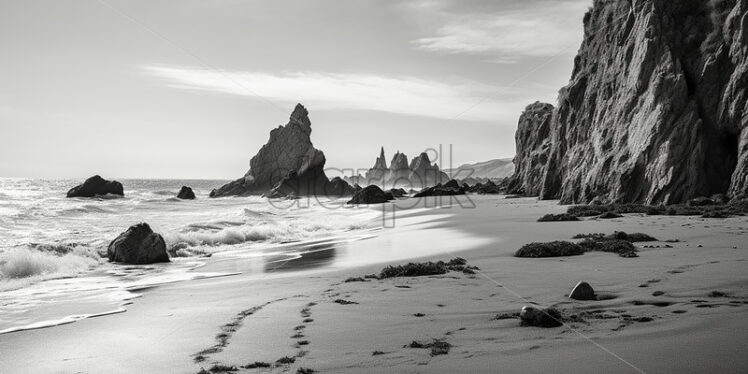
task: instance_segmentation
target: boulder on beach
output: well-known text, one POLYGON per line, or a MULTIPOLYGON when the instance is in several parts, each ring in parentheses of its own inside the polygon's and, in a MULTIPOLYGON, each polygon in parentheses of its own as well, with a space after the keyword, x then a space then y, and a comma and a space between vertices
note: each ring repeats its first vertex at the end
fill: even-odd
POLYGON ((182 199, 195 199, 196 196, 191 188, 183 185, 177 195, 177 198, 182 199))
POLYGON ((83 184, 74 187, 67 192, 67 198, 76 197, 89 197, 100 196, 110 194, 124 196, 123 185, 117 181, 109 181, 104 179, 98 175, 96 175, 85 180, 83 184))
POLYGON ((152 231, 150 227, 147 223, 142 223, 131 226, 127 231, 122 233, 110 243, 107 249, 107 254, 110 261, 128 264, 147 264, 163 262, 169 262, 165 241, 161 235, 152 231))
POLYGON ((596 298, 594 290, 588 282, 584 281, 580 281, 573 289, 569 295, 570 299, 583 300, 595 300, 596 298))
POLYGON ((346 203, 349 204, 373 204, 384 203, 391 200, 383 190, 377 185, 369 185, 358 192, 353 196, 351 200, 346 203))
POLYGON ((562 319, 561 313, 557 310, 553 308, 540 309, 529 306, 524 306, 520 312, 521 326, 532 326, 549 328, 554 327, 562 326, 561 318, 562 319))

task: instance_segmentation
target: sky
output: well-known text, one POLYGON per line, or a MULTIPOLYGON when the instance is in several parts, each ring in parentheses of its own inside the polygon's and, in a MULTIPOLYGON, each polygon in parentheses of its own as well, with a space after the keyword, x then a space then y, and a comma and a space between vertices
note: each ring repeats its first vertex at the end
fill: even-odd
POLYGON ((538 100, 555 104, 558 90, 569 82, 574 57, 582 39, 582 19, 592 0, 359 0, 355 1, 199 0, 132 0, 0 1, 0 177, 59 178, 84 178, 98 173, 107 178, 173 178, 234 179, 246 173, 250 159, 268 139, 270 130, 286 123, 295 103, 303 103, 310 112, 313 144, 327 155, 327 168, 371 168, 383 145, 388 161, 398 149, 410 158, 427 149, 443 149, 441 167, 514 156, 517 119, 525 106, 538 100))

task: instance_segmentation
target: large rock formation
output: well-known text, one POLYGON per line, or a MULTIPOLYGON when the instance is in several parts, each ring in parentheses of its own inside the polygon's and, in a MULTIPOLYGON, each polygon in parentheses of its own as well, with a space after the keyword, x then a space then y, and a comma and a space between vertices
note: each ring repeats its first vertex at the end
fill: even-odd
POLYGON ((146 264, 170 261, 167 253, 165 241, 161 235, 153 232, 147 223, 141 223, 132 226, 126 231, 122 233, 110 243, 107 249, 107 254, 110 261, 131 264, 146 264))
POLYGON ((449 177, 445 173, 440 171, 438 165, 432 164, 428 156, 424 151, 421 154, 413 159, 409 167, 410 171, 408 178, 412 186, 418 186, 423 187, 436 185, 436 184, 449 181, 449 177))
POLYGON ((365 179, 371 183, 384 183, 388 169, 385 157, 383 146, 380 150, 380 156, 376 160, 374 166, 367 171, 365 175, 365 179))
POLYGON ((509 181, 507 188, 508 192, 514 194, 524 194, 537 197, 540 191, 547 166, 549 153, 551 149, 550 137, 551 123, 554 108, 551 104, 537 102, 527 106, 520 117, 515 137, 516 145, 516 155, 514 159, 515 170, 514 175, 509 181))
POLYGON ((380 151, 380 155, 376 160, 374 166, 367 171, 364 176, 345 177, 349 183, 376 184, 383 187, 393 187, 402 186, 419 188, 424 187, 433 186, 439 183, 447 182, 449 178, 446 173, 442 172, 436 164, 432 164, 428 156, 425 152, 416 157, 408 165, 408 160, 406 155, 398 151, 394 155, 389 167, 387 165, 383 146, 380 151))
POLYGON ((410 172, 407 155, 398 151, 394 154, 386 178, 389 185, 393 186, 402 185, 410 185, 409 176, 410 172))
POLYGON ((547 136, 520 128, 515 186, 523 186, 526 193, 546 199, 560 198, 562 203, 583 203, 596 199, 614 202, 676 203, 695 197, 727 192, 732 197, 745 197, 748 192, 748 107, 746 92, 748 88, 748 0, 655 0, 617 1, 595 0, 593 7, 584 17, 584 40, 575 59, 570 84, 561 90, 547 136), (546 166, 533 165, 549 142, 551 146, 546 166), (541 182, 539 190, 531 188, 539 178, 541 182))
POLYGON ((66 196, 69 198, 74 197, 87 197, 102 196, 108 194, 124 196, 123 185, 117 181, 109 181, 104 179, 98 175, 96 175, 85 180, 83 184, 74 187, 68 191, 66 196))
POLYGON ((329 181, 324 172, 325 158, 323 152, 314 148, 310 139, 311 129, 311 123, 308 116, 308 112, 301 104, 297 104, 287 124, 274 129, 270 133, 270 139, 250 161, 250 168, 245 176, 210 192, 211 197, 256 195, 265 194, 274 196, 295 195, 323 195, 329 181))

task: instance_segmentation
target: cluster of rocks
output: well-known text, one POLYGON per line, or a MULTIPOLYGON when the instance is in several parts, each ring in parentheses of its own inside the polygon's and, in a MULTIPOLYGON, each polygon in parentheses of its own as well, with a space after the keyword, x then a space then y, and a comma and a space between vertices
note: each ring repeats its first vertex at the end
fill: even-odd
POLYGON ((584 19, 584 39, 576 57, 570 83, 559 92, 558 107, 543 103, 530 104, 520 118, 516 138, 515 173, 508 184, 510 193, 519 193, 544 199, 560 199, 562 203, 619 202, 654 204, 677 204, 696 197, 723 193, 733 199, 748 196, 748 129, 748 36, 748 3, 744 0, 702 1, 641 0, 636 2, 596 0, 584 19))
MULTIPOLYGON (((114 239, 107 247, 107 256, 110 261, 128 264, 149 264, 170 261, 165 241, 161 235, 152 231, 148 223, 140 223, 130 227, 114 239)), ((104 180, 99 174, 87 179, 84 183, 73 188, 67 193, 67 197, 91 197, 104 196, 108 194, 124 196, 124 188, 120 182, 104 180)), ((178 199, 195 199, 195 194, 190 187, 182 186, 177 195, 178 199)))
POLYGON ((373 166, 367 171, 364 176, 355 176, 347 178, 350 183, 365 184, 376 184, 382 186, 401 186, 421 188, 449 181, 449 176, 438 168, 440 167, 431 161, 427 153, 424 152, 413 158, 409 164, 406 154, 397 151, 394 155, 388 167, 383 146, 373 166))
MULTIPOLYGON (((550 328, 562 326, 565 318, 560 311, 552 307, 546 308, 539 308, 531 306, 524 306, 519 314, 522 326, 530 326, 550 328)), ((580 281, 573 289, 569 295, 569 298, 582 301, 597 300, 597 296, 591 285, 585 281, 580 281)))
MULTIPOLYGON (((99 197, 109 195, 124 196, 124 189, 123 184, 115 180, 111 181, 105 179, 98 175, 96 175, 85 180, 83 183, 72 188, 68 191, 66 197, 70 198, 75 197, 84 197, 88 198, 99 197)), ((176 197, 180 199, 196 199, 195 195, 192 189, 186 186, 182 186, 176 197)))

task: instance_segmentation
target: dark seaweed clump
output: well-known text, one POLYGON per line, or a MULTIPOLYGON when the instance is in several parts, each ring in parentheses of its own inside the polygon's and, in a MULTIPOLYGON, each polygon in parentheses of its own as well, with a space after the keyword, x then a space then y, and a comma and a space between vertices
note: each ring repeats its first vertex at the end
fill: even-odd
POLYGON ((395 266, 391 265, 384 268, 379 275, 379 279, 398 277, 411 277, 420 276, 439 275, 444 274, 451 270, 454 271, 463 271, 466 267, 467 261, 459 256, 446 262, 442 261, 432 262, 409 263, 405 265, 399 265, 395 266))
POLYGON ((515 252, 515 257, 529 257, 533 258, 548 257, 556 257, 580 255, 586 251, 578 244, 566 241, 553 241, 551 242, 535 242, 523 245, 520 249, 515 252))
POLYGON ((551 222, 572 221, 580 221, 580 219, 576 216, 571 214, 565 213, 561 213, 563 214, 547 214, 538 219, 538 222, 551 222))

